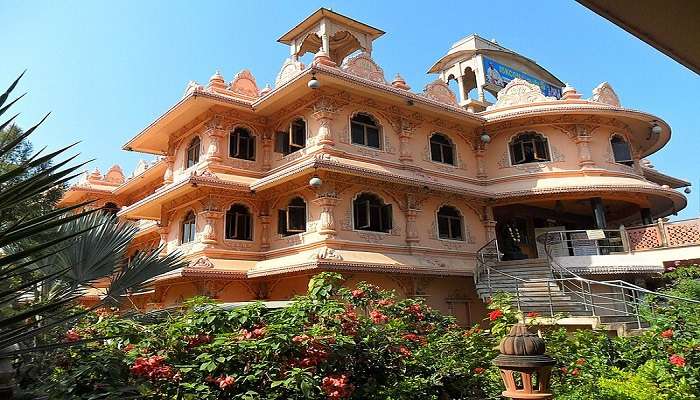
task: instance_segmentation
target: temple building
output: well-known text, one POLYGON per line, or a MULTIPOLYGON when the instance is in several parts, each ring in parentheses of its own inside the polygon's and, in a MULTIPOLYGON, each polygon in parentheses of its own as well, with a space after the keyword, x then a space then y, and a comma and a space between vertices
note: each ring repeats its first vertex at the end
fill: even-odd
MULTIPOLYGON (((588 98, 530 59, 476 34, 460 40, 428 70, 436 79, 417 92, 397 73, 391 79, 373 59, 373 43, 385 32, 322 7, 277 40, 291 49, 271 87, 260 88, 251 72, 244 69, 228 81, 218 71, 203 85, 190 81, 182 98, 125 144, 122 149, 158 156, 154 163, 141 162, 128 180, 117 165, 104 175, 93 171, 65 193, 63 206, 91 200, 141 227, 130 252, 163 245, 166 252, 182 251, 190 265, 157 278, 149 292, 133 296, 133 303, 145 309, 174 305, 194 295, 208 295, 223 302, 288 299, 306 291, 309 277, 322 271, 338 271, 348 278, 348 286, 366 280, 404 296, 423 297, 429 305, 455 315, 462 324, 476 323, 485 316, 483 275, 480 271, 480 252, 496 244, 500 263, 538 270, 550 267, 544 241, 537 238, 545 232, 559 232, 567 238, 550 248, 559 260, 571 258, 570 267, 587 276, 625 280, 639 284, 663 270, 663 262, 680 258, 673 254, 660 261, 642 250, 670 246, 664 218, 684 208, 689 182, 663 174, 644 159, 662 148, 671 138, 670 126, 654 114, 625 108, 610 84, 601 83, 588 98), (624 233, 613 247, 609 229, 624 233), (598 263, 596 255, 611 261, 598 263)), ((683 224, 687 232, 696 232, 700 245, 700 223, 683 224)))

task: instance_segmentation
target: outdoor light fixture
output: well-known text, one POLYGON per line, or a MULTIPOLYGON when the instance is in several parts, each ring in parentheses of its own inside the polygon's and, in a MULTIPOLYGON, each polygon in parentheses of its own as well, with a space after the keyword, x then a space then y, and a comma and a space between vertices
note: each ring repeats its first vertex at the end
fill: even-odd
POLYGON ((316 79, 315 74, 316 73, 312 73, 312 76, 310 80, 308 81, 307 86, 312 89, 318 89, 320 86, 320 82, 316 79))
POLYGON ((322 185, 322 181, 318 176, 314 175, 309 181, 309 185, 313 188, 318 188, 322 185))
POLYGON ((686 194, 690 194, 692 191, 691 187, 687 186, 689 187, 685 187, 684 192, 686 194))
POLYGON ((652 126, 650 129, 649 136, 648 134, 647 140, 651 139, 652 136, 657 136, 661 134, 662 130, 661 126, 656 122, 658 121, 653 121, 652 126))
POLYGON ((483 129, 481 134, 480 139, 484 144, 486 144, 490 143, 491 139, 491 136, 487 133, 485 129, 483 129))

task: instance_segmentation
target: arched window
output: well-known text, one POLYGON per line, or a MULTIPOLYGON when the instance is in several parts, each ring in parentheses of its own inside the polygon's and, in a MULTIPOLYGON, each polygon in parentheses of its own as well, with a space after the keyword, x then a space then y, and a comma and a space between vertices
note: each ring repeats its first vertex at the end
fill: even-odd
POLYGON ((284 236, 288 236, 297 233, 306 232, 306 204, 303 198, 299 197, 295 197, 288 203, 286 209, 278 209, 278 233, 284 236))
POLYGON ((628 142, 621 135, 613 135, 610 141, 613 152, 615 162, 618 163, 629 166, 633 166, 634 161, 631 154, 631 150, 628 142))
POLYGON ((241 127, 236 127, 230 135, 229 150, 229 157, 255 161, 255 138, 248 129, 241 127))
POLYGON ((534 162, 549 161, 550 159, 547 139, 543 135, 533 132, 526 132, 518 135, 512 140, 509 146, 512 165, 534 162))
POLYGON ((379 149, 380 147, 380 132, 378 124, 371 115, 364 113, 357 113, 351 119, 351 141, 352 143, 379 149))
POLYGON ((196 217, 193 211, 189 211, 185 216, 182 222, 181 229, 181 243, 187 243, 195 241, 196 231, 196 217))
POLYGON ((252 240, 252 219, 251 214, 248 208, 241 204, 233 204, 226 214, 225 239, 244 240, 252 240))
POLYGON ((392 206, 383 202, 378 196, 370 193, 362 193, 353 201, 354 223, 354 229, 379 232, 389 232, 392 228, 392 206))
POLYGON ((439 239, 459 240, 463 240, 462 227, 462 217, 459 211, 455 207, 449 206, 442 206, 438 211, 437 216, 439 239))
POLYGON ((277 132, 275 140, 275 152, 281 153, 285 155, 290 154, 304 148, 306 144, 306 123, 303 119, 299 118, 292 121, 287 132, 277 132))
POLYGON ((454 165, 454 147, 452 143, 449 138, 444 135, 439 133, 434 133, 430 138, 430 145, 431 157, 432 161, 448 164, 454 165))
POLYGON ((199 162, 200 148, 200 141, 199 137, 192 138, 192 140, 186 150, 186 168, 189 168, 195 165, 199 162))

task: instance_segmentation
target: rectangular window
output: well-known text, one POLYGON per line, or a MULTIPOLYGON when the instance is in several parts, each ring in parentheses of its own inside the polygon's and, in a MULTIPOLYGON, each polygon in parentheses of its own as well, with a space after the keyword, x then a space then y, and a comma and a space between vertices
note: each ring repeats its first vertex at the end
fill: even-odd
POLYGON ((379 148, 380 148, 379 132, 377 128, 373 127, 366 126, 365 128, 366 136, 366 145, 370 147, 379 148))
POLYGON ((234 213, 233 220, 235 225, 231 228, 233 235, 229 236, 235 240, 251 240, 251 233, 250 214, 234 213))
POLYGON ((280 153, 285 155, 289 154, 289 132, 276 132, 275 139, 275 152, 280 153))
POLYGON ((430 144, 431 150, 431 157, 432 161, 439 162, 443 162, 442 158, 441 145, 438 143, 431 142, 430 144))
POLYGON ((544 161, 548 159, 547 153, 547 147, 545 142, 540 140, 534 142, 535 154, 535 155, 534 159, 538 161, 544 161))
POLYGON ((300 121, 291 124, 290 131, 290 140, 289 138, 290 146, 290 153, 300 149, 305 147, 306 137, 306 128, 305 124, 300 121))
POLYGON ((286 210, 282 209, 278 209, 278 233, 284 236, 288 235, 287 230, 287 214, 286 210))
POLYGON ((450 223, 449 218, 448 218, 444 216, 438 216, 438 230, 440 239, 449 239, 450 237, 449 233, 450 227, 450 223))
POLYGON ((452 164, 454 164, 453 151, 451 146, 441 145, 442 149, 443 163, 452 164))
POLYGON ((461 220, 458 218, 451 218, 450 221, 450 239, 455 240, 462 240, 461 225, 461 220))

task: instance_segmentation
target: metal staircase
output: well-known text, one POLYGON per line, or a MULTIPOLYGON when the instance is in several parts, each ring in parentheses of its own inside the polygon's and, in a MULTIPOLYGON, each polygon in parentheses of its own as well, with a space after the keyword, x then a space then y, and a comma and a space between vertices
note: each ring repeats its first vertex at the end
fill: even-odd
MULTIPOLYGON (((477 266, 474 276, 477 292, 480 298, 485 301, 496 293, 503 292, 512 295, 514 306, 523 313, 536 312, 542 317, 549 317, 553 320, 560 318, 592 317, 600 324, 608 324, 620 332, 620 327, 625 331, 631 328, 641 329, 646 326, 640 311, 643 306, 643 297, 649 294, 659 295, 648 290, 621 280, 596 281, 579 276, 557 262, 551 253, 552 247, 570 244, 571 238, 564 232, 548 232, 537 238, 545 247, 547 259, 502 261, 496 240, 490 241, 477 252, 477 266)), ((610 246, 609 252, 619 245, 614 240, 604 239, 601 246, 610 246)), ((663 295, 659 296, 688 301, 700 304, 700 302, 663 295)))

